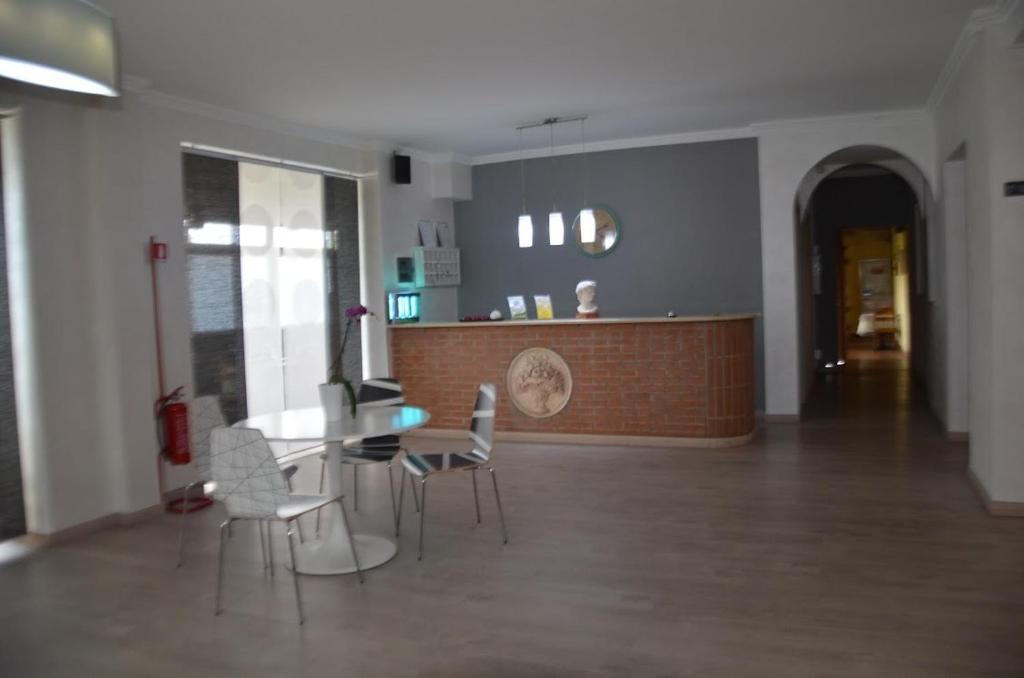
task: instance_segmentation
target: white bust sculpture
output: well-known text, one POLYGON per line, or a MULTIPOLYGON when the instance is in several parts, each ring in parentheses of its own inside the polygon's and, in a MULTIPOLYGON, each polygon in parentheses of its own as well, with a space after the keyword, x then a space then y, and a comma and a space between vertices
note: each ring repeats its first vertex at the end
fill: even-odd
POLYGON ((598 308, 595 301, 597 290, 597 283, 592 280, 583 280, 578 283, 576 287, 576 295, 580 303, 577 309, 576 318, 598 318, 598 308))

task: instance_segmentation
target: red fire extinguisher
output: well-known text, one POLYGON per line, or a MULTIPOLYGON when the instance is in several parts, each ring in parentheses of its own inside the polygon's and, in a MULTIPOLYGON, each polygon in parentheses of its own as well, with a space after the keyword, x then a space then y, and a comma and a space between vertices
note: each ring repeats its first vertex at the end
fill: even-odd
POLYGON ((186 404, 182 401, 182 389, 180 386, 168 395, 161 398, 157 401, 157 415, 161 436, 161 451, 165 458, 173 465, 183 465, 191 463, 188 412, 186 404))

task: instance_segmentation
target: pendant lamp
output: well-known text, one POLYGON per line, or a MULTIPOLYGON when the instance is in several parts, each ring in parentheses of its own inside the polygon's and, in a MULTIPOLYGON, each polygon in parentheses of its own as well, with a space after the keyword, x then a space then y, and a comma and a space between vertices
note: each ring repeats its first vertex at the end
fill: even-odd
POLYGON ((533 246, 533 225, 531 216, 527 213, 526 204, 525 181, 525 158, 523 157, 522 142, 523 130, 519 129, 519 149, 520 157, 522 210, 518 219, 518 242, 520 248, 528 248, 533 246))

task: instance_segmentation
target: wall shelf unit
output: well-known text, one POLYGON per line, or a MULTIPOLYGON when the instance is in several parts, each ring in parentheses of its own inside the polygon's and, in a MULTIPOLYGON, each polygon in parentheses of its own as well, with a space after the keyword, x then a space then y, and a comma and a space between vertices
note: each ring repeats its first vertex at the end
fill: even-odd
POLYGON ((417 287, 434 287, 459 285, 461 281, 460 266, 460 252, 458 248, 424 247, 414 247, 413 251, 415 274, 415 283, 417 287))

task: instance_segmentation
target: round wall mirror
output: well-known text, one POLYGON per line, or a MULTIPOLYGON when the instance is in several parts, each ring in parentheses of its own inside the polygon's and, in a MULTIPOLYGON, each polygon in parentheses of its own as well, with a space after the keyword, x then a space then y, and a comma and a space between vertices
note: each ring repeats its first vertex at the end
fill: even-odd
POLYGON ((572 230, 575 243, 582 253, 587 256, 596 258, 606 256, 618 245, 622 235, 622 225, 617 214, 609 207, 596 205, 592 207, 596 224, 596 237, 594 242, 586 243, 581 240, 580 219, 578 213, 573 223, 572 230))

